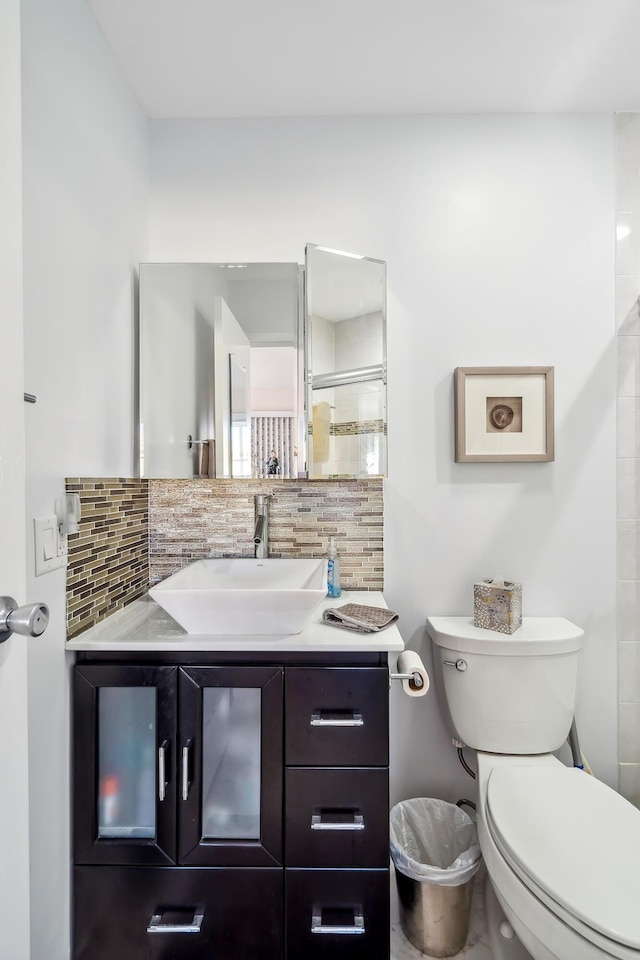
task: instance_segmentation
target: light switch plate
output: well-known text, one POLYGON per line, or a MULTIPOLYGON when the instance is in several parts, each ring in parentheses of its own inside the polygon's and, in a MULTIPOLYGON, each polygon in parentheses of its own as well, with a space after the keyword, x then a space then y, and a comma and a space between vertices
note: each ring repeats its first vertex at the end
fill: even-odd
POLYGON ((61 540, 58 528, 58 521, 55 515, 34 519, 35 561, 35 575, 38 576, 66 566, 67 560, 66 552, 61 552, 61 540))

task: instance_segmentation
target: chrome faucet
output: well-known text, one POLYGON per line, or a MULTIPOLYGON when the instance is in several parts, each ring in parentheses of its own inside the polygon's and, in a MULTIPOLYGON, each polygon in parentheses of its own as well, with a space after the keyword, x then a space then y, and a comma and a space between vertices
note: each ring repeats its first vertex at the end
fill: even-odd
POLYGON ((255 526, 254 535, 255 557, 261 559, 267 558, 269 549, 268 544, 269 523, 268 522, 268 507, 269 495, 255 495, 255 526))

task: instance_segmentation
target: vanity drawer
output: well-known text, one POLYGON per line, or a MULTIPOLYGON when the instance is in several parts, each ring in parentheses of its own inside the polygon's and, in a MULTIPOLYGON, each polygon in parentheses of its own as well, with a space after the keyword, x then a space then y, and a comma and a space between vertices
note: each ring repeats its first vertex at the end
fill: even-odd
POLYGON ((74 868, 75 894, 73 960, 168 960, 177 957, 185 960, 282 960, 283 871, 278 868, 156 868, 85 866, 74 868), (184 927, 183 932, 166 932, 167 923, 184 927), (159 932, 147 932, 153 917, 159 932), (198 925, 197 914, 203 914, 199 932, 198 925))
POLYGON ((390 953, 389 890, 389 870, 289 870, 285 871, 287 960, 388 960, 390 953))
POLYGON ((386 666, 367 668, 287 668, 285 672, 285 763, 294 766, 388 766, 388 672, 386 666))
POLYGON ((389 831, 388 820, 389 798, 387 768, 316 768, 290 767, 285 771, 285 807, 286 865, 303 867, 386 867, 389 859, 389 831))

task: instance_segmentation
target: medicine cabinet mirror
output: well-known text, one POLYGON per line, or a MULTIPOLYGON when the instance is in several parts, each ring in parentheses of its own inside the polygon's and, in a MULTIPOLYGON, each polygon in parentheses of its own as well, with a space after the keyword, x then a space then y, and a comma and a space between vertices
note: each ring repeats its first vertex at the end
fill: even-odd
POLYGON ((386 426, 386 266, 384 262, 308 244, 306 250, 306 307, 307 357, 308 465, 310 477, 361 477, 387 475, 386 426))
POLYGON ((307 245, 304 268, 296 263, 146 263, 140 265, 139 391, 139 476, 150 478, 180 478, 197 477, 272 479, 373 476, 386 474, 386 282, 384 262, 307 245))

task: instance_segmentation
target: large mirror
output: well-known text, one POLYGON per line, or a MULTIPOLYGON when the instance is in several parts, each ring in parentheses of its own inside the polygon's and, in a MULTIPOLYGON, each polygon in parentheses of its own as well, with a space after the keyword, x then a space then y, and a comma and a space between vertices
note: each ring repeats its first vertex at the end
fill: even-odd
POLYGON ((279 478, 294 478, 305 471, 303 450, 306 428, 302 388, 301 286, 303 269, 296 263, 214 264, 194 263, 148 263, 140 265, 139 422, 140 476, 153 478, 218 477, 261 478, 274 471, 279 478), (275 449, 278 463, 273 465, 275 449))
POLYGON ((386 474, 386 442, 385 263, 308 245, 305 268, 296 263, 147 263, 140 266, 139 416, 139 461, 142 478, 274 478, 370 476, 386 474))

